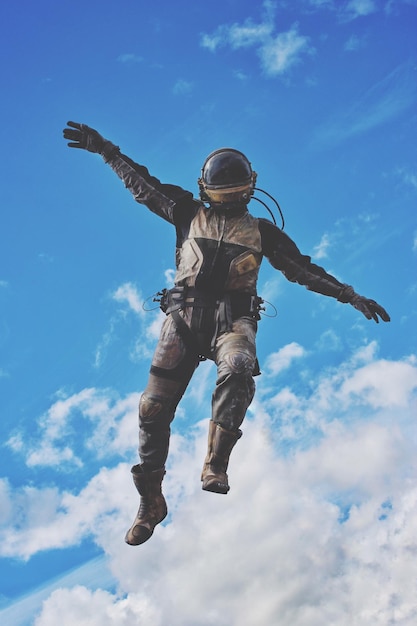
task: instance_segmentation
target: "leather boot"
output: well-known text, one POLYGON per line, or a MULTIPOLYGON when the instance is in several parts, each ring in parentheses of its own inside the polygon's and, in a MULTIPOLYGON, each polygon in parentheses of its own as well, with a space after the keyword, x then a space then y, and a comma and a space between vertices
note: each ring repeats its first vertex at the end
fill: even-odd
POLYGON ((130 545, 140 545, 149 539, 153 533, 155 526, 161 522, 167 516, 167 509, 166 502, 161 490, 162 481, 165 474, 165 468, 149 472, 144 472, 141 465, 134 465, 131 470, 134 483, 141 497, 139 509, 135 520, 133 524, 126 534, 125 541, 130 545))
POLYGON ((222 494, 227 494, 230 488, 228 482, 228 477, 226 471, 228 466, 230 454, 235 444, 242 435, 241 430, 233 431, 228 431, 218 424, 210 420, 209 426, 208 445, 208 452, 205 460, 201 477, 203 490, 209 491, 222 494))

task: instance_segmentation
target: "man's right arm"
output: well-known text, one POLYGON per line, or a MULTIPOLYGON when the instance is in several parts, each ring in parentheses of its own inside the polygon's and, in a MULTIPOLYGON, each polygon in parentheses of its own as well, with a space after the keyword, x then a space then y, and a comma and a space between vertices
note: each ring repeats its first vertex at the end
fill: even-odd
POLYGON ((120 152, 119 147, 104 138, 95 130, 86 125, 75 122, 68 122, 68 127, 63 130, 64 138, 70 140, 68 146, 72 148, 80 148, 95 153, 100 154, 124 183, 126 187, 132 194, 136 201, 147 206, 150 210, 170 223, 174 223, 174 217, 175 207, 194 204, 192 193, 178 186, 162 183, 156 178, 150 175, 146 167, 138 164, 120 152))

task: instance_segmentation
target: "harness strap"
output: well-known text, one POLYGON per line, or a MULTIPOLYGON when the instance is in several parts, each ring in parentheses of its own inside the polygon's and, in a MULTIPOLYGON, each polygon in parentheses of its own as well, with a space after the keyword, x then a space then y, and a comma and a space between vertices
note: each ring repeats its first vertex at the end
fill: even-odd
POLYGON ((207 357, 201 354, 200 347, 197 338, 181 316, 178 308, 174 308, 170 313, 179 333, 185 344, 188 349, 197 354, 200 361, 203 361, 207 359, 207 357))
POLYGON ((212 308, 214 315, 214 331, 209 349, 214 352, 216 340, 219 334, 230 331, 234 320, 242 316, 250 316, 257 320, 260 319, 259 310, 263 301, 259 296, 242 293, 227 292, 218 296, 214 294, 203 292, 197 289, 183 286, 176 286, 169 290, 165 289, 161 291, 160 307, 163 312, 171 315, 179 333, 187 348, 197 355, 200 361, 208 359, 202 352, 198 336, 188 325, 180 314, 181 310, 188 306, 195 308, 212 308))

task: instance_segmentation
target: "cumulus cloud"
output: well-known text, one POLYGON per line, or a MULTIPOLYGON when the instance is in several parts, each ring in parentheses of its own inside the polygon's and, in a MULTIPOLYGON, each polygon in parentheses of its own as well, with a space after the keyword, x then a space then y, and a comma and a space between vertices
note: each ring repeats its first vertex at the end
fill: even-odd
POLYGON ((43 466, 41 467, 54 466, 63 468, 74 465, 80 467, 84 464, 81 457, 88 451, 88 456, 99 459, 109 455, 122 455, 131 448, 132 438, 136 436, 135 424, 137 417, 138 394, 134 393, 122 398, 112 391, 92 388, 87 388, 75 394, 57 400, 37 421, 37 436, 31 436, 24 430, 14 433, 5 444, 17 454, 23 456, 28 467, 43 466), (76 425, 77 420, 83 420, 83 436, 81 442, 76 425))
POLYGON ((100 589, 92 591, 83 586, 78 585, 71 589, 59 589, 54 592, 45 604, 42 614, 34 621, 34 626, 41 626, 59 623, 63 626, 72 626, 76 624, 80 626, 111 626, 116 624, 120 626, 132 626, 132 624, 160 624, 161 610, 150 603, 145 594, 133 593, 125 598, 120 598, 115 595, 100 589))
POLYGON ((38 488, 30 486, 25 486, 15 490, 10 487, 2 493, 2 505, 8 513, 5 525, 1 529, 1 537, 4 542, 0 549, 1 556, 16 557, 27 559, 40 551, 56 548, 62 549, 79 543, 83 538, 103 532, 104 527, 115 523, 121 527, 126 523, 131 493, 126 487, 129 474, 129 465, 123 463, 112 469, 103 468, 76 494, 53 487, 38 488))
POLYGON ((296 342, 288 344, 275 353, 270 354, 268 358, 266 359, 265 368, 268 374, 275 376, 282 371, 290 366, 293 360, 303 357, 306 353, 304 348, 296 342))
MULTIPOLYGON (((118 589, 117 593, 80 586, 55 590, 44 603, 35 626, 51 626, 59 619, 61 624, 115 625, 131 623, 151 623, 157 626, 259 625, 306 626, 332 623, 341 626, 413 622, 417 615, 414 591, 417 509, 415 446, 417 437, 415 419, 417 376, 416 357, 393 361, 377 358, 377 346, 369 343, 338 366, 317 372, 311 381, 294 374, 294 384, 278 392, 271 387, 271 375, 260 388, 243 427, 245 433, 233 452, 228 470, 232 488, 227 498, 201 491, 199 476, 206 448, 207 420, 201 419, 185 435, 174 430, 164 486, 170 513, 149 542, 136 549, 125 545, 122 536, 134 517, 138 500, 125 463, 112 468, 103 468, 77 493, 27 487, 14 490, 5 480, 0 485, 1 510, 3 514, 0 545, 3 554, 27 559, 42 549, 73 544, 90 535, 107 555, 118 589), (281 433, 293 426, 294 445, 284 450, 280 445, 281 433)), ((280 354, 284 362, 303 355, 303 347, 291 344, 280 354)), ((185 409, 200 417, 194 398, 185 397, 185 409)), ((282 369, 277 366, 275 379, 277 386, 282 369)))
POLYGON ((233 50, 244 48, 255 47, 261 62, 261 66, 265 74, 269 76, 276 76, 285 74, 290 68, 301 62, 302 56, 314 52, 308 37, 299 34, 297 23, 287 31, 274 35, 274 4, 270 2, 263 2, 264 13, 263 20, 257 23, 248 18, 243 24, 221 25, 211 34, 202 34, 201 39, 201 46, 215 52, 218 48, 228 46, 233 50))
POLYGON ((297 26, 293 26, 289 31, 281 33, 274 38, 267 42, 260 48, 259 53, 264 71, 268 75, 277 75, 285 73, 293 66, 301 62, 301 55, 304 53, 312 53, 313 49, 309 45, 309 38, 299 34, 297 26))

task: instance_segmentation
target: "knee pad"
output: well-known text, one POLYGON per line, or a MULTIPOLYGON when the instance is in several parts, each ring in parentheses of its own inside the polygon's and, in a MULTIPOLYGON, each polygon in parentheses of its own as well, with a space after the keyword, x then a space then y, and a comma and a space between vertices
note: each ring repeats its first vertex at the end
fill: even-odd
POLYGON ((236 351, 225 354, 224 361, 228 368, 231 374, 252 374, 255 362, 253 356, 247 352, 243 351, 236 351))
POLYGON ((148 430, 169 428, 174 412, 168 399, 151 395, 144 392, 141 397, 139 404, 139 426, 148 430))
POLYGON ((139 406, 139 414, 140 418, 151 419, 156 416, 160 413, 163 407, 163 399, 159 398, 143 393, 140 399, 139 406))

